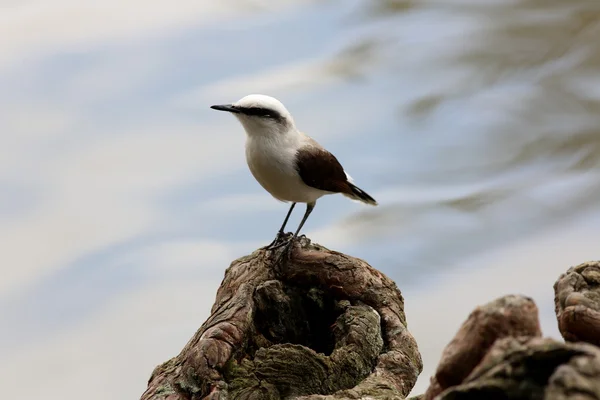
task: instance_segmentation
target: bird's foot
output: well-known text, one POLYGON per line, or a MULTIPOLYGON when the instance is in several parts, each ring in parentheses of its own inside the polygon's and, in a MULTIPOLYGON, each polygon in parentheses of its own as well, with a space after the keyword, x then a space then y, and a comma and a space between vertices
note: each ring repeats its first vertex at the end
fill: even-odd
POLYGON ((295 238, 291 237, 275 243, 268 247, 269 250, 274 250, 284 246, 290 246, 292 242, 294 239, 295 238))
POLYGON ((268 250, 273 250, 281 247, 285 245, 290 242, 291 238, 291 233, 287 233, 279 232, 278 233, 275 239, 268 245, 262 248, 268 250))
POLYGON ((269 250, 273 248, 273 246, 277 244, 281 239, 284 234, 283 232, 279 231, 273 241, 269 244, 265 246, 261 247, 261 249, 265 250, 269 250))
POLYGON ((276 260, 277 265, 285 259, 289 259, 290 256, 292 252, 294 241, 298 238, 292 237, 291 238, 282 243, 278 244, 277 247, 281 247, 285 246, 284 248, 279 254, 276 260))

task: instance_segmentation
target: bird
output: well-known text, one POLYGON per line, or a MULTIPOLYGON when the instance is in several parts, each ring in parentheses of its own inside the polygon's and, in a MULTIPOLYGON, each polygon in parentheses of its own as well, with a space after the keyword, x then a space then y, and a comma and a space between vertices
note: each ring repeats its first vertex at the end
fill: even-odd
POLYGON ((353 179, 344 169, 336 157, 312 138, 297 128, 294 118, 284 105, 276 98, 261 94, 250 94, 233 103, 228 104, 212 105, 211 109, 228 112, 234 115, 241 124, 246 134, 245 151, 246 161, 251 173, 258 183, 274 198, 282 202, 292 203, 274 240, 264 248, 271 249, 286 246, 288 250, 298 235, 315 206, 318 199, 326 195, 339 194, 368 205, 377 206, 377 201, 366 192, 355 185, 353 179), (306 209, 302 219, 294 234, 289 240, 278 243, 284 235, 285 228, 294 208, 297 203, 306 203, 306 209))

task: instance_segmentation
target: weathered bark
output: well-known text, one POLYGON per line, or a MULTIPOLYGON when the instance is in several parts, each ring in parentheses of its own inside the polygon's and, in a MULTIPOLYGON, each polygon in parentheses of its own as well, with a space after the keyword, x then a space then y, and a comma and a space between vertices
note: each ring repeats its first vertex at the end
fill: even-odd
POLYGON ((260 249, 233 262, 227 270, 208 319, 177 356, 156 368, 152 374, 141 400, 257 399, 402 399, 409 393, 422 369, 422 361, 414 339, 407 329, 402 296, 395 283, 363 261, 323 248, 303 237, 296 246, 290 259, 282 263, 275 262, 278 253, 260 249))
POLYGON ((597 347, 584 343, 563 343, 547 338, 515 337, 507 337, 496 341, 484 359, 461 384, 450 388, 435 398, 441 400, 509 399, 580 400, 600 400, 600 351, 597 347))
POLYGON ((504 337, 511 337, 526 336, 530 337, 541 336, 541 332, 538 317, 538 310, 533 300, 526 297, 510 295, 496 300, 474 310, 463 324, 452 341, 448 344, 443 353, 436 372, 425 394, 423 399, 431 400, 447 388, 460 384, 482 360, 497 340, 504 337))
POLYGON ((538 321, 537 308, 531 299, 520 296, 506 296, 475 310, 470 316, 444 351, 438 368, 425 394, 414 398, 432 400, 493 399, 600 400, 600 350, 597 346, 600 342, 600 262, 589 262, 569 269, 566 274, 561 275, 554 286, 556 310, 561 332, 566 340, 579 343, 565 343, 547 338, 542 339, 538 321))
POLYGON ((559 329, 565 340, 575 342, 582 341, 600 346, 600 261, 583 263, 569 269, 566 273, 561 275, 554 286, 555 294, 555 308, 559 325, 559 329))

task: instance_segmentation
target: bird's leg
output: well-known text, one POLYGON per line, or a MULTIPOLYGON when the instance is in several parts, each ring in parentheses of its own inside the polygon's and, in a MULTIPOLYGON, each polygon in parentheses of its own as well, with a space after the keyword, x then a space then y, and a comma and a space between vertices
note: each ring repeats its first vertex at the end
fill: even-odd
POLYGON ((292 238, 293 241, 296 237, 297 239, 298 234, 302 228, 307 219, 313 210, 316 204, 316 202, 311 202, 313 203, 307 203, 307 207, 304 216, 292 238))
POLYGON ((284 220, 282 225, 277 234, 274 240, 268 245, 263 248, 267 249, 271 249, 275 247, 272 247, 277 244, 281 237, 284 233, 284 230, 287 223, 296 204, 297 203, 293 202, 284 220))
POLYGON ((313 203, 307 203, 307 207, 304 215, 296 231, 293 236, 289 240, 278 245, 275 247, 280 247, 284 245, 286 246, 282 254, 288 254, 290 251, 293 243, 297 237, 304 224, 314 208, 316 204, 316 202, 311 202, 313 203))

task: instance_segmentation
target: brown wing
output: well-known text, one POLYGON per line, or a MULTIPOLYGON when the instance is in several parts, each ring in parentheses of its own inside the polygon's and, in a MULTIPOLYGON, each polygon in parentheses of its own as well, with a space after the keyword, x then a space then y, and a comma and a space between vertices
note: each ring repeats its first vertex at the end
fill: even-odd
POLYGON ((342 166, 334 155, 319 146, 306 146, 297 151, 296 156, 296 167, 301 178, 306 185, 322 190, 338 193, 348 193, 351 191, 347 181, 347 177, 342 166))

